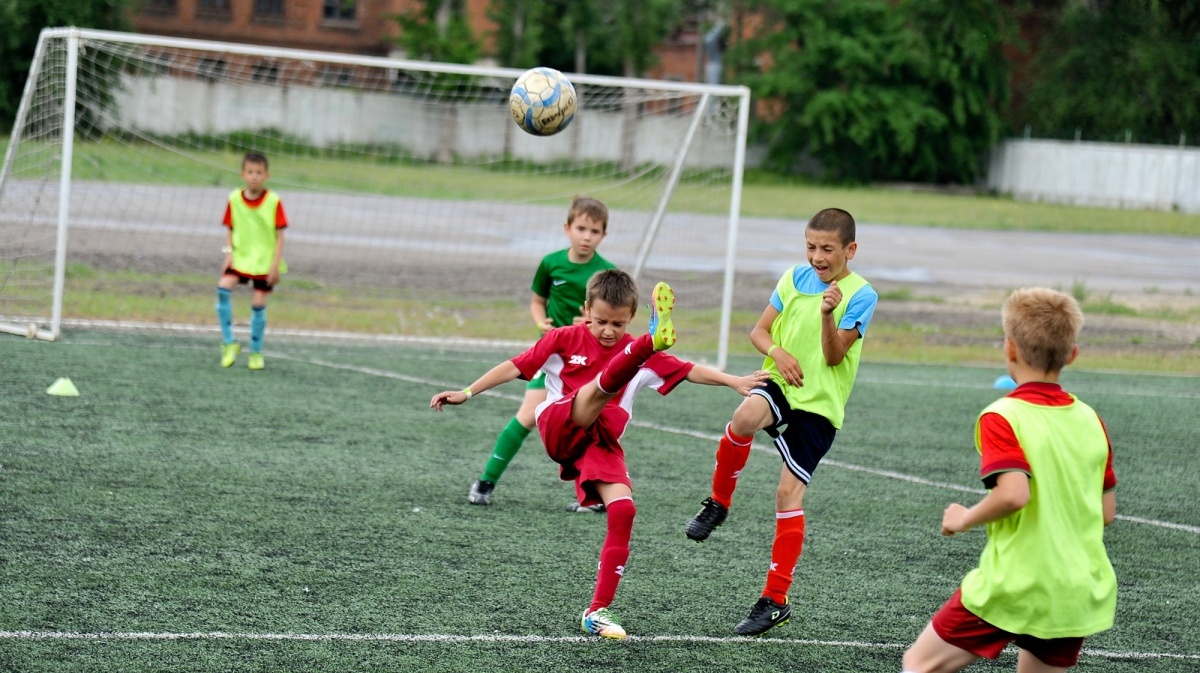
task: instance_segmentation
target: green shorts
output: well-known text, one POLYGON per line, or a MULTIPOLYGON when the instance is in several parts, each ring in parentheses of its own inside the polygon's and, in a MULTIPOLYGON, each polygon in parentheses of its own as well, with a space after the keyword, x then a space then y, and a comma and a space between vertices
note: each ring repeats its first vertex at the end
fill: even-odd
POLYGON ((545 390, 546 388, 545 371, 539 370, 527 383, 526 390, 545 390))

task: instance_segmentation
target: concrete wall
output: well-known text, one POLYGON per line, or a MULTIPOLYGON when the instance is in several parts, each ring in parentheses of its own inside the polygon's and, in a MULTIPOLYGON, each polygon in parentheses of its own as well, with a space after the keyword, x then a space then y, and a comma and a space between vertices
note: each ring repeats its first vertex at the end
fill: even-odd
MULTIPOLYGON (((511 119, 506 101, 434 109, 421 105, 419 100, 399 93, 364 93, 341 89, 306 86, 276 87, 157 76, 153 77, 126 77, 116 102, 118 107, 111 126, 168 136, 186 133, 217 134, 275 128, 319 146, 346 143, 394 144, 407 148, 415 157, 433 159, 446 154, 469 159, 505 156, 536 162, 567 160, 613 162, 622 160, 623 137, 632 140, 633 163, 672 164, 687 132, 690 116, 652 114, 639 117, 627 137, 622 113, 582 109, 568 128, 553 139, 532 137, 519 130, 511 119)), ((685 162, 686 167, 732 167, 735 142, 729 123, 701 124, 685 162)))
POLYGON ((1018 199, 1077 205, 1139 209, 1177 210, 1191 213, 1200 212, 1200 149, 1113 143, 1013 139, 1004 141, 994 149, 991 155, 987 183, 989 188, 1018 199))

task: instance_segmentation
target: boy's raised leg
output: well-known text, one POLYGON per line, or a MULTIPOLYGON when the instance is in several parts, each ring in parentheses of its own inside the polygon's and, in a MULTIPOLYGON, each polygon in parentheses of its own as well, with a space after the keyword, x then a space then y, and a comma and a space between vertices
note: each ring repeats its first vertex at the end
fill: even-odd
POLYGON ((602 392, 613 395, 631 381, 641 367, 654 353, 668 349, 676 343, 676 335, 671 316, 675 298, 672 290, 666 282, 660 282, 655 287, 651 304, 651 314, 648 327, 648 333, 636 339, 608 362, 598 378, 598 384, 602 392))

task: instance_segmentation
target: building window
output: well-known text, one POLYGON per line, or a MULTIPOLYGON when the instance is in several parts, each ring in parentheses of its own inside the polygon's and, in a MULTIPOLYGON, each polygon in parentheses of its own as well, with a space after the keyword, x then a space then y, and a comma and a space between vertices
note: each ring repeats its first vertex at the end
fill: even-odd
POLYGON ((356 19, 356 0, 323 0, 323 19, 330 20, 352 20, 356 19))
POLYGON ((227 68, 227 64, 223 59, 215 58, 202 58, 199 62, 197 70, 198 75, 201 79, 212 82, 216 81, 223 78, 227 68))
POLYGON ((140 8, 142 12, 148 14, 169 15, 173 15, 177 13, 177 7, 176 0, 143 0, 140 8))
POLYGON ((228 20, 231 16, 231 0, 198 0, 197 5, 197 16, 201 18, 210 19, 223 19, 228 20))
POLYGON ((260 62, 254 65, 252 69, 252 80, 257 82, 274 83, 278 81, 279 70, 277 65, 273 63, 260 62))
POLYGON ((254 0, 254 16, 257 18, 282 19, 284 15, 284 0, 254 0))

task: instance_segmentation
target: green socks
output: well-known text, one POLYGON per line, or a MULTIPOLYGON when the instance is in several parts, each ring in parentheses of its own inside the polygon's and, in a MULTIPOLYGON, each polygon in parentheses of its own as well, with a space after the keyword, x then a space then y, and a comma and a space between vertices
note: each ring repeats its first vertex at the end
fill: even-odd
POLYGON ((514 417, 509 422, 497 438, 492 454, 484 469, 480 479, 494 484, 498 481, 510 462, 520 449, 531 430, 526 428, 514 417))

